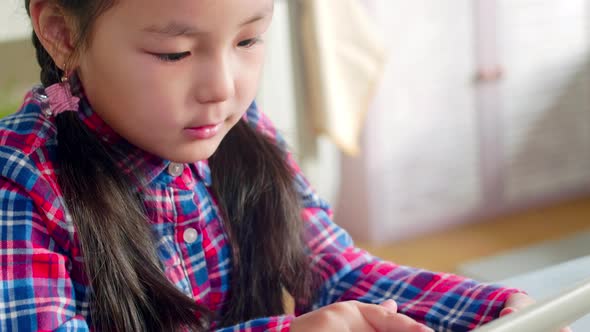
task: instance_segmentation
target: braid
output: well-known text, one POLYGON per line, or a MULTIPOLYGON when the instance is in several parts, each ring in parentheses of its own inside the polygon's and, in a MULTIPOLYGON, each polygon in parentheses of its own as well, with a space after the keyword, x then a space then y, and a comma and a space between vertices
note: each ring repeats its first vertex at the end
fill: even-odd
POLYGON ((36 51, 36 57, 39 64, 41 68, 40 78, 41 82, 44 86, 49 86, 59 82, 63 74, 63 72, 55 63, 50 55, 43 46, 40 41, 36 34, 33 32, 32 40, 36 51))

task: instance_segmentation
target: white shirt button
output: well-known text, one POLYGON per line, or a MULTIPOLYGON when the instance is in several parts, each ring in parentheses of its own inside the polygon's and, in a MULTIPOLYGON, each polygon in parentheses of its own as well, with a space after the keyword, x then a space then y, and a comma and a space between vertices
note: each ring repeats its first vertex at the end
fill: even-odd
POLYGON ((198 236, 198 232, 193 228, 189 228, 185 230, 183 234, 183 238, 186 243, 191 244, 195 242, 197 240, 198 236))
POLYGON ((176 177, 180 176, 183 172, 184 169, 184 165, 183 164, 175 163, 170 163, 168 167, 168 173, 173 176, 176 177))

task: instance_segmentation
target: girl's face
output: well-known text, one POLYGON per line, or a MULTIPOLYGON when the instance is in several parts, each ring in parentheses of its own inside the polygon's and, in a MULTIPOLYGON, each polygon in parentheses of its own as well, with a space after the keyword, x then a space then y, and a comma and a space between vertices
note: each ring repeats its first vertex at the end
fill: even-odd
POLYGON ((178 162, 192 162, 209 158, 215 151, 226 134, 239 120, 255 97, 263 64, 264 45, 260 39, 270 25, 273 8, 273 0, 121 0, 99 17, 95 23, 88 48, 82 50, 78 58, 78 72, 88 98, 95 112, 120 135, 138 147, 166 159, 178 162))

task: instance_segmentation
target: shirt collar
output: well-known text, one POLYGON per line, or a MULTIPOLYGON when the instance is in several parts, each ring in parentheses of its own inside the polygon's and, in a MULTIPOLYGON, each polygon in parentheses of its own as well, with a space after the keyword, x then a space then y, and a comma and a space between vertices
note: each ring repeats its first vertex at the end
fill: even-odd
MULTIPOLYGON (((86 98, 83 98, 80 104, 80 110, 78 113, 81 120, 87 127, 103 141, 108 151, 112 153, 120 169, 140 188, 145 187, 163 172, 167 169, 171 162, 141 149, 133 145, 119 135, 96 113, 92 109, 86 98)), ((185 166, 194 167, 196 175, 209 187, 211 184, 211 173, 207 159, 185 166)))

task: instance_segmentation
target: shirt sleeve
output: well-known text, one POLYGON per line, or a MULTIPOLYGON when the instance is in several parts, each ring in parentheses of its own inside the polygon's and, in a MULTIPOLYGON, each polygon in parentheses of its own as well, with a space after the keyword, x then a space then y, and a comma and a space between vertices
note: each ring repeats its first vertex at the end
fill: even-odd
POLYGON ((77 312, 74 284, 69 275, 69 258, 56 244, 31 198, 21 188, 10 181, 0 177, 0 313, 0 331, 12 332, 21 331, 90 331, 83 316, 77 312))
POLYGON ((440 273, 399 265, 376 258, 365 251, 355 247, 349 235, 341 228, 332 222, 327 211, 319 207, 308 207, 304 209, 305 235, 314 270, 323 282, 312 310, 339 301, 356 300, 368 303, 380 303, 388 299, 393 299, 398 303, 399 311, 440 331, 468 331, 497 318, 508 297, 519 290, 504 288, 498 285, 479 283, 475 281, 452 274, 440 273))
MULTIPOLYGON (((399 265, 379 259, 356 247, 348 233, 332 221, 332 213, 327 203, 318 197, 289 153, 285 156, 295 172, 295 183, 303 203, 304 238, 312 263, 312 268, 318 275, 322 283, 312 310, 340 301, 356 300, 368 303, 380 303, 388 299, 394 299, 398 304, 399 312, 407 315, 440 331, 468 331, 497 318, 508 297, 520 291, 492 284, 480 283, 457 275, 433 272, 399 265)), ((273 138, 281 147, 285 147, 284 141, 265 115, 251 107, 247 118, 261 131, 273 138)), ((298 314, 310 309, 299 306, 295 309, 298 314)))

